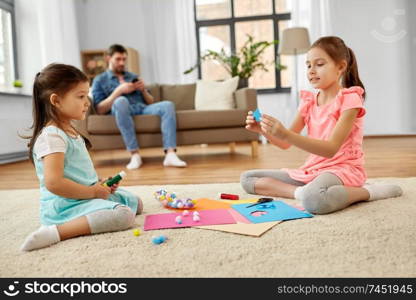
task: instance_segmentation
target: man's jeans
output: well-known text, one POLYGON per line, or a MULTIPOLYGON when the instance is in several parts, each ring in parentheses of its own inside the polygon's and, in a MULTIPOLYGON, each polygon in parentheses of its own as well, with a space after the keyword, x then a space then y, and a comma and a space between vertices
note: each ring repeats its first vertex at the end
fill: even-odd
POLYGON ((111 109, 111 114, 115 116, 117 125, 122 135, 125 144, 128 151, 133 151, 139 149, 133 118, 134 115, 159 115, 161 119, 161 128, 163 139, 163 146, 165 150, 169 148, 176 148, 176 117, 174 104, 170 101, 162 101, 147 105, 142 103, 130 104, 128 99, 123 96, 119 96, 114 102, 111 109))

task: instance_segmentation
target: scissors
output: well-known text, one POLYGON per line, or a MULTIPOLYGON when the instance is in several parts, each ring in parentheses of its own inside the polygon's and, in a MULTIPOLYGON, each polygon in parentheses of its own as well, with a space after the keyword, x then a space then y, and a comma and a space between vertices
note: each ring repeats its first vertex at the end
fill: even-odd
POLYGON ((273 198, 263 197, 264 198, 259 198, 258 201, 246 207, 247 208, 260 204, 268 202, 272 202, 274 200, 273 198))

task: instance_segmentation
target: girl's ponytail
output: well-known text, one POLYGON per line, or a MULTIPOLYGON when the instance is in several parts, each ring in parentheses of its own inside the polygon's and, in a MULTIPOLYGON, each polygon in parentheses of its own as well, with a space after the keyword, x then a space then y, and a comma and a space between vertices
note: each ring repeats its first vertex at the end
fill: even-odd
MULTIPOLYGON (((365 90, 364 86, 362 82, 359 77, 357 61, 356 60, 355 55, 351 48, 347 47, 348 52, 348 56, 349 58, 347 62, 348 62, 347 68, 343 77, 342 83, 344 87, 359 86, 363 88, 365 90)), ((365 93, 364 91, 363 98, 365 98, 365 93)))
POLYGON ((30 138, 28 145, 29 151, 29 158, 33 164, 33 149, 36 139, 47 122, 47 117, 46 108, 42 100, 41 90, 39 86, 39 79, 40 73, 37 73, 35 79, 33 86, 32 107, 32 111, 33 123, 31 127, 33 133, 31 137, 27 137, 30 138))

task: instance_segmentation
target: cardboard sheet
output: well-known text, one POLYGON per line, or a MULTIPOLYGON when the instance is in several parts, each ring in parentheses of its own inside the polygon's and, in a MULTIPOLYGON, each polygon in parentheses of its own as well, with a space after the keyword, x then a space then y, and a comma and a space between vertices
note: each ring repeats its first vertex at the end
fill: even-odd
POLYGON ((251 236, 259 237, 260 236, 273 227, 281 222, 281 221, 263 223, 253 224, 249 221, 243 216, 234 209, 229 209, 230 214, 232 215, 237 223, 235 224, 220 225, 198 226, 196 228, 212 230, 216 230, 226 232, 251 236))
POLYGON ((220 225, 198 226, 194 228, 213 230, 221 231, 231 233, 239 234, 243 235, 259 237, 260 236, 272 228, 283 221, 276 221, 274 222, 268 222, 255 224, 251 224, 241 223, 237 222, 236 224, 220 225))

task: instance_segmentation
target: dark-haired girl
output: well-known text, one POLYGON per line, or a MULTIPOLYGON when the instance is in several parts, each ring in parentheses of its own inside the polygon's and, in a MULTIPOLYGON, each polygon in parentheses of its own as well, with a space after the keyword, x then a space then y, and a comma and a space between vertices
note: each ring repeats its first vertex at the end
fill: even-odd
POLYGON ((133 225, 136 214, 141 213, 143 205, 139 198, 126 190, 119 189, 115 186, 111 187, 104 186, 98 177, 86 147, 86 141, 75 129, 71 124, 71 120, 80 120, 84 119, 91 103, 88 98, 89 86, 88 78, 78 69, 72 66, 63 64, 50 64, 37 74, 33 86, 33 134, 30 138, 29 147, 30 158, 34 164, 40 184, 40 221, 42 226, 27 237, 20 249, 27 251, 45 247, 66 239, 78 236, 127 229, 133 225))

